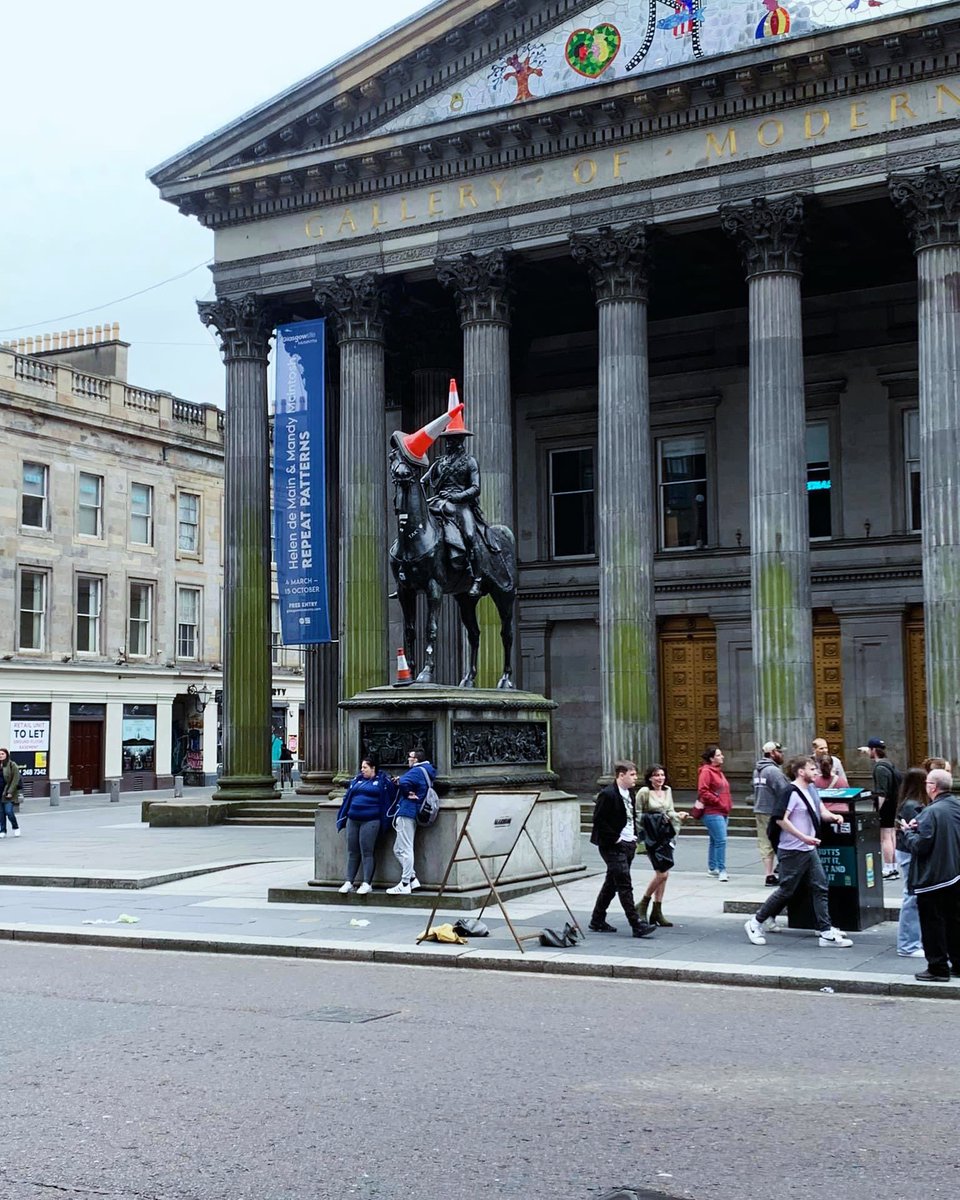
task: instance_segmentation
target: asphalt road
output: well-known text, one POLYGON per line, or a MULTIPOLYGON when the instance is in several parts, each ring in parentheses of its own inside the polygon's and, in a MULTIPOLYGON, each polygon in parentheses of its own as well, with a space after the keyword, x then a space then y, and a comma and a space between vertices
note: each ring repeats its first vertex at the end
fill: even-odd
POLYGON ((139 1200, 481 1200, 503 1197, 585 1200, 622 1185, 702 1200, 768 1200, 825 1195, 835 1200, 929 1200, 960 1195, 960 1151, 956 1120, 960 1055, 955 1003, 458 971, 0 943, 0 1017, 2 1021, 0 1197, 4 1200, 105 1197, 139 1200))

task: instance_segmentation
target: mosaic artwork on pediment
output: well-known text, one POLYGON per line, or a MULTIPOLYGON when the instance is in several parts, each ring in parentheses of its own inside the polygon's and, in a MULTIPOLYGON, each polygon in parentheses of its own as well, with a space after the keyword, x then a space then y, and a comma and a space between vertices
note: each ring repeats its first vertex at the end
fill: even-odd
POLYGON ((379 127, 379 133, 396 132, 474 113, 509 108, 523 102, 615 80, 638 78, 649 72, 823 31, 839 29, 940 4, 942 0, 626 0, 624 0, 605 0, 557 27, 504 53, 504 57, 460 80, 379 127))

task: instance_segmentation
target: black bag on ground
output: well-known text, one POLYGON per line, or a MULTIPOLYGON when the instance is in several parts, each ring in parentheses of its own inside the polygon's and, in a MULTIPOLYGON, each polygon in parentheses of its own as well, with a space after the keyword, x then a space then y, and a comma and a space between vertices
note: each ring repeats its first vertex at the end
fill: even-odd
POLYGON ((460 918, 454 925, 454 932, 461 936, 470 937, 484 937, 489 936, 489 929, 482 920, 475 918, 460 918))
POLYGON ((564 948, 578 944, 585 939, 583 933, 569 922, 566 923, 562 932, 547 928, 542 931, 539 938, 540 945, 555 948, 564 948))

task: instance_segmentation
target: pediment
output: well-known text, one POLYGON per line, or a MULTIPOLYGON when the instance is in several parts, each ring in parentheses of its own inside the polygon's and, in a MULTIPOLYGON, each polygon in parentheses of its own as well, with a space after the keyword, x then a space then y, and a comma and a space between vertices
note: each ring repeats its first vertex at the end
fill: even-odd
MULTIPOLYGON (((531 124, 556 133, 558 111, 597 104, 616 115, 623 100, 643 101, 644 77, 678 75, 704 80, 727 62, 759 54, 769 62, 789 53, 789 43, 826 33, 825 45, 856 35, 856 26, 875 27, 878 19, 901 18, 945 6, 942 0, 670 0, 438 0, 428 8, 150 172, 164 197, 211 224, 263 215, 291 203, 313 203, 333 190, 377 177, 387 186, 396 186, 404 172, 442 158, 499 145, 504 133, 521 141, 530 137, 531 124)), ((594 120, 581 112, 580 126, 594 120)))

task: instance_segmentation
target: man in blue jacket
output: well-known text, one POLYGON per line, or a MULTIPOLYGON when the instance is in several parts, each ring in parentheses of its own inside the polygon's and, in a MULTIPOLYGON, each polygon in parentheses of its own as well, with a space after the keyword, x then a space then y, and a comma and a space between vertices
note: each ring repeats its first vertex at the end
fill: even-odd
POLYGON ((401 880, 393 887, 386 889, 386 893, 392 895, 407 895, 421 887, 416 875, 414 860, 414 840, 419 810, 429 788, 433 786, 437 769, 429 762, 423 749, 415 748, 407 753, 408 769, 398 780, 398 802, 397 813, 394 819, 395 838, 394 853, 401 866, 401 880))

